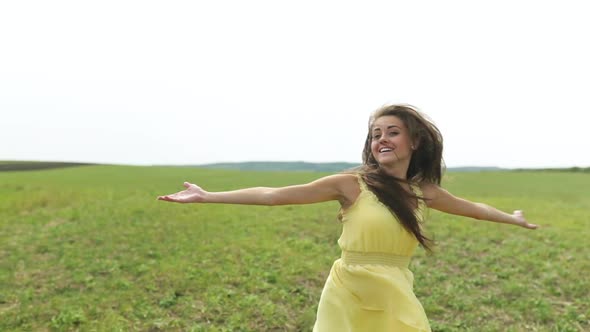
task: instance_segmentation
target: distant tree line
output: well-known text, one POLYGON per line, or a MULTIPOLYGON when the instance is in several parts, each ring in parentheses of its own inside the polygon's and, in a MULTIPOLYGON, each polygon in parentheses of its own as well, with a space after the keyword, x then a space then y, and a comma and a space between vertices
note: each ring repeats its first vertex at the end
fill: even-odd
POLYGON ((528 171, 526 172, 534 171, 555 172, 573 172, 580 173, 578 172, 585 173, 590 173, 590 167, 572 167, 568 168, 552 168, 532 169, 527 169, 523 168, 519 169, 515 169, 515 171, 528 171))
POLYGON ((294 162, 283 162, 261 161, 259 162, 248 162, 226 163, 218 163, 199 165, 195 165, 195 167, 206 168, 228 169, 243 170, 266 171, 299 171, 322 172, 337 172, 353 168, 359 166, 359 164, 342 162, 324 163, 313 163, 300 161, 294 162))
POLYGON ((93 164, 83 163, 59 162, 33 162, 29 161, 17 162, 19 161, 4 162, 0 161, 0 171, 23 171, 36 170, 49 169, 69 167, 80 166, 92 165, 93 164))
MULTIPOLYGON (((343 162, 321 163, 315 163, 299 161, 292 162, 255 161, 255 162, 218 163, 198 165, 183 165, 183 167, 192 167, 222 169, 239 170, 264 171, 297 171, 320 172, 338 172, 352 169, 359 166, 359 164, 343 162)), ((0 171, 18 171, 37 170, 90 165, 97 165, 88 163, 54 162, 12 161, 0 161, 0 171)), ((471 172, 494 171, 551 172, 565 172, 590 173, 590 167, 550 168, 540 168, 531 169, 527 168, 511 169, 507 169, 496 167, 452 167, 445 170, 449 172, 471 172)), ((176 165, 169 165, 180 167, 176 165)))

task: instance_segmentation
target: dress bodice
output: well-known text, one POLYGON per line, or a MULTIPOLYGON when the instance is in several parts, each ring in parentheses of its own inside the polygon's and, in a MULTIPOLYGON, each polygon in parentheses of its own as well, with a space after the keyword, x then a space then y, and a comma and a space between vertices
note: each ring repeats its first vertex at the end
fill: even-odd
MULTIPOLYGON (((354 204, 342 212, 343 231, 338 241, 340 248, 344 251, 387 253, 404 256, 412 256, 419 243, 413 234, 407 231, 392 212, 387 208, 367 186, 362 179, 360 175, 357 175, 360 187, 360 193, 354 204)), ((423 219, 423 213, 425 206, 423 200, 419 200, 417 215, 420 223, 423 219)), ((417 185, 413 185, 412 189, 416 195, 422 196, 420 189, 417 185)))

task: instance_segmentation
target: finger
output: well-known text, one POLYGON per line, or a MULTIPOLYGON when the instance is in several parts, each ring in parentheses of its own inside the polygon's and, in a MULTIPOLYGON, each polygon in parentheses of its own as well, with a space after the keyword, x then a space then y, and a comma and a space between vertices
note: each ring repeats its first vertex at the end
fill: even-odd
POLYGON ((190 187, 190 183, 188 182, 184 182, 183 184, 185 188, 189 188, 190 187))
POLYGON ((176 195, 168 195, 163 198, 165 201, 174 202, 180 202, 181 200, 181 198, 176 195))
POLYGON ((515 210, 514 213, 515 215, 519 215, 521 216, 523 215, 523 211, 521 210, 515 210))

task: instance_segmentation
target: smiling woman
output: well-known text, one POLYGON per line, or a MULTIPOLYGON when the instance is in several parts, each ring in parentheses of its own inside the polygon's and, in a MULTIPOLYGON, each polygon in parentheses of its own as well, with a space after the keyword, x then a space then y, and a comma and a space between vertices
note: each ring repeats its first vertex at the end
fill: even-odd
POLYGON ((161 200, 182 203, 219 203, 265 205, 305 204, 336 200, 340 202, 340 218, 344 226, 338 242, 343 254, 333 265, 321 295, 314 327, 314 332, 339 331, 402 331, 430 331, 429 322, 422 306, 413 292, 413 274, 408 268, 411 257, 419 244, 430 251, 431 242, 424 234, 422 228, 426 207, 457 215, 534 229, 538 226, 527 222, 520 210, 509 214, 482 203, 475 203, 454 196, 440 187, 443 166, 442 157, 442 136, 435 125, 410 105, 390 105, 377 110, 370 119, 363 155, 363 165, 354 171, 327 176, 309 183, 278 188, 256 187, 224 192, 209 192, 194 184, 184 182, 185 190, 157 198, 161 200))
POLYGON ((428 239, 422 234, 413 210, 419 204, 407 204, 418 198, 405 181, 416 183, 431 183, 439 185, 441 180, 443 167, 442 156, 443 147, 442 136, 436 126, 414 108, 408 105, 392 105, 380 109, 374 113, 369 122, 369 128, 363 153, 363 180, 375 195, 395 213, 399 221, 407 230, 415 235, 421 245, 428 249, 428 239), (387 172, 382 171, 387 168, 387 172))

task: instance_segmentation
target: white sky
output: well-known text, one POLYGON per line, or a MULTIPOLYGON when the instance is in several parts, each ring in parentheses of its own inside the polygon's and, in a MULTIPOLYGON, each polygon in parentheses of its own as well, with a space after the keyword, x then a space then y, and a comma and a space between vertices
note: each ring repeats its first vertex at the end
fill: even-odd
POLYGON ((553 167, 590 166, 590 132, 588 128, 590 73, 590 22, 584 1, 355 1, 252 1, 4 1, 0 3, 0 160, 41 160, 136 164, 194 164, 231 161, 338 161, 359 162, 369 114, 384 103, 403 102, 416 105, 439 125, 445 139, 445 159, 448 166, 553 167))

